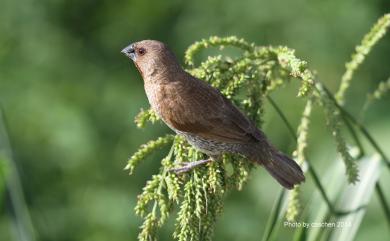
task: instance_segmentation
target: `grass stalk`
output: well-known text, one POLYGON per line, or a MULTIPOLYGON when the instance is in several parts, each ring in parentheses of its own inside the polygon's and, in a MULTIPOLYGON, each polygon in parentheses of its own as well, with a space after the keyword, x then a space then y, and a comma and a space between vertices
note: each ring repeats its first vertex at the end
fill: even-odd
POLYGON ((17 169, 12 157, 13 156, 9 140, 7 133, 6 123, 3 110, 0 105, 0 137, 2 141, 0 147, 0 155, 3 155, 7 165, 8 169, 7 175, 4 177, 5 185, 6 201, 8 205, 7 211, 13 220, 16 240, 25 241, 36 241, 36 235, 24 196, 20 179, 17 169))
POLYGON ((379 180, 376 184, 375 188, 381 205, 384 211, 384 213, 386 217, 389 228, 390 226, 390 209, 385 196, 382 188, 379 182, 379 180))
POLYGON ((271 213, 270 217, 267 222, 263 238, 262 237, 262 241, 270 241, 272 237, 273 232, 275 229, 278 219, 279 218, 282 211, 282 205, 286 192, 283 188, 279 195, 277 201, 272 210, 271 213))

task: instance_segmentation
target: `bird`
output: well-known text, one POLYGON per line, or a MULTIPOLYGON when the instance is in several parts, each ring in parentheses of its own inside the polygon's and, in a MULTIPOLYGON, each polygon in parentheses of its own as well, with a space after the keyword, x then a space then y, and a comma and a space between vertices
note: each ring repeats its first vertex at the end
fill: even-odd
POLYGON ((143 40, 129 44, 121 52, 133 61, 143 80, 145 92, 152 109, 170 129, 182 136, 195 148, 210 158, 191 162, 186 162, 183 166, 173 169, 176 173, 186 172, 197 166, 208 162, 215 161, 225 153, 239 154, 245 156, 247 160, 262 165, 284 188, 291 189, 296 185, 304 182, 305 177, 301 168, 296 162, 275 148, 268 140, 263 132, 238 108, 218 90, 206 82, 195 77, 183 69, 176 57, 166 44, 156 40, 143 40))

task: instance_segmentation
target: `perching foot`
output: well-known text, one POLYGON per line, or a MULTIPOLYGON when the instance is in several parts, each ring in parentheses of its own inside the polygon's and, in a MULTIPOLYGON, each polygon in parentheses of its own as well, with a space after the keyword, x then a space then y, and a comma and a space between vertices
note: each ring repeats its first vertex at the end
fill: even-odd
POLYGON ((182 162, 180 167, 170 169, 170 171, 172 171, 178 174, 182 173, 187 172, 200 165, 213 161, 213 159, 208 159, 204 160, 200 160, 192 162, 182 162))

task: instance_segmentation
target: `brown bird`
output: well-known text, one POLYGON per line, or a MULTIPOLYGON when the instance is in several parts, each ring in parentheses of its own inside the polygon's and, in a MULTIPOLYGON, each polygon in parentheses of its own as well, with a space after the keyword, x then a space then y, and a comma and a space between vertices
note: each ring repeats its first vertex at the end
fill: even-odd
POLYGON ((145 40, 131 44, 120 51, 133 60, 144 81, 144 85, 148 100, 152 108, 167 125, 178 134, 184 136, 188 142, 196 148, 210 157, 210 159, 187 163, 182 167, 174 169, 177 173, 187 171, 196 166, 217 159, 222 153, 235 153, 244 155, 250 160, 262 165, 284 187, 290 189, 296 184, 303 182, 305 178, 301 169, 295 162, 272 146, 263 132, 256 127, 246 116, 215 88, 203 81, 192 76, 181 67, 174 55, 165 44, 154 40, 145 40))

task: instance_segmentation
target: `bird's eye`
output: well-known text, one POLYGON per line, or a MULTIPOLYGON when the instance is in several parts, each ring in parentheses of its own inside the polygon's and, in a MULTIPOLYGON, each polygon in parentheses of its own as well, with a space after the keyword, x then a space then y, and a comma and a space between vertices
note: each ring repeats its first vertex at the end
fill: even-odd
POLYGON ((138 54, 142 56, 143 55, 147 52, 146 51, 144 48, 139 48, 138 50, 138 54))

